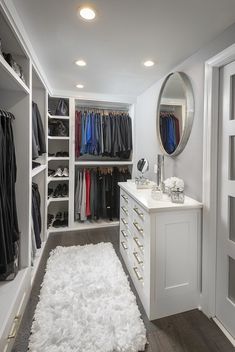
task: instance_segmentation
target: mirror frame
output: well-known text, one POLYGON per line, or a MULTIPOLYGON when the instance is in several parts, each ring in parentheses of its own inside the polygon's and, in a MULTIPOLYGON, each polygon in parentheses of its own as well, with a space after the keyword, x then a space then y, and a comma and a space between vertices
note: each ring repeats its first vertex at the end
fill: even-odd
POLYGON ((192 128, 194 116, 194 98, 192 86, 190 81, 187 75, 182 72, 176 71, 170 73, 165 79, 161 87, 158 99, 157 110, 157 116, 156 120, 157 124, 157 134, 161 149, 164 155, 171 157, 174 157, 180 154, 184 149, 188 141, 192 128), (170 154, 166 152, 162 143, 160 131, 160 105, 164 89, 170 77, 177 74, 182 81, 184 85, 185 92, 186 98, 186 116, 185 127, 179 143, 174 152, 170 154))

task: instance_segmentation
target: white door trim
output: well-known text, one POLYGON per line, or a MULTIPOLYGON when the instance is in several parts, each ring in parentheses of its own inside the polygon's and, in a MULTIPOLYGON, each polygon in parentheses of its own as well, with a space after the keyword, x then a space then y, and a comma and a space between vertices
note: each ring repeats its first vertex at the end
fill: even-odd
POLYGON ((205 66, 204 104, 203 160, 203 224, 202 255, 202 287, 201 306, 204 313, 209 317, 215 317, 216 287, 216 246, 217 238, 216 234, 217 202, 217 170, 218 148, 218 130, 219 108, 219 68, 235 60, 235 43, 217 55, 206 61, 205 66))

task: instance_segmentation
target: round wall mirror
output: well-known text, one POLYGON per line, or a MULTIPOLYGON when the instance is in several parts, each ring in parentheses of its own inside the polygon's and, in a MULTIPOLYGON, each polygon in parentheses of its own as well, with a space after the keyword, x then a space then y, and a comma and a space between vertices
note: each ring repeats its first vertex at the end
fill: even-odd
POLYGON ((186 74, 179 72, 168 74, 161 88, 158 102, 157 115, 157 132, 161 148, 164 154, 172 157, 181 153, 185 147, 189 138, 192 127, 194 114, 194 101, 192 87, 189 79, 186 74))

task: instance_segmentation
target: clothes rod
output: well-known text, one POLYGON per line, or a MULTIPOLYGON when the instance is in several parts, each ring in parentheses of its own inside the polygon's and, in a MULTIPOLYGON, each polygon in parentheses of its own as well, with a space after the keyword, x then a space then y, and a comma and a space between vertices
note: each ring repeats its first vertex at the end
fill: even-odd
POLYGON ((81 108, 79 109, 95 110, 106 111, 123 112, 128 112, 128 108, 123 108, 107 107, 95 106, 91 105, 89 106, 79 105, 75 105, 76 109, 77 109, 81 108))

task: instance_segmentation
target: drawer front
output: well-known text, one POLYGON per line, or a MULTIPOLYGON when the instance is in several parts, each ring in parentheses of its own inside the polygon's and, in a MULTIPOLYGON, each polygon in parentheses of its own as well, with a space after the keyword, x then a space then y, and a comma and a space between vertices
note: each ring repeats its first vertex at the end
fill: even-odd
POLYGON ((132 208, 133 212, 133 214, 141 224, 145 223, 147 218, 148 218, 149 215, 148 214, 138 203, 134 201, 133 204, 132 208))
POLYGON ((120 192, 120 204, 124 203, 124 204, 128 205, 130 201, 130 197, 126 192, 121 189, 120 192))
POLYGON ((3 345, 3 349, 1 351, 5 352, 9 352, 11 351, 15 341, 15 338, 17 334, 21 321, 30 292, 30 275, 28 275, 20 291, 19 297, 15 303, 15 307, 14 314, 12 317, 11 323, 9 320, 9 327, 7 333, 6 331, 2 340, 3 345))

